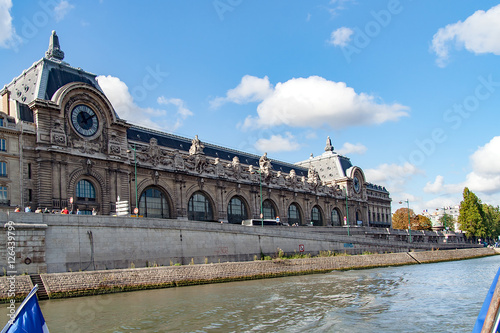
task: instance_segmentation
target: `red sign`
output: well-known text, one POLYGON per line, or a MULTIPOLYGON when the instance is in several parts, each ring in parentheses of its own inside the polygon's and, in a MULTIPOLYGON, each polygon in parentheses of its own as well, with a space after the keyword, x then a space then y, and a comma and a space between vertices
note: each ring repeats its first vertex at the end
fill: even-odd
POLYGON ((70 202, 72 205, 73 201, 73 197, 70 197, 70 202))
POLYGON ((299 252, 304 252, 305 250, 305 248, 303 244, 299 244, 299 252))
POLYGON ((134 209, 134 214, 138 214, 139 210, 137 207, 134 209))

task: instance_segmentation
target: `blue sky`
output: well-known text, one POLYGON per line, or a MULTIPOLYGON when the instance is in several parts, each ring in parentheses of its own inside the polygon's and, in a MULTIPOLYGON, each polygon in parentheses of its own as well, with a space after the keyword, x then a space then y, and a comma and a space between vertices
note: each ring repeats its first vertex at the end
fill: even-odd
POLYGON ((199 136, 200 140, 261 155, 265 151, 270 158, 294 163, 323 153, 327 135, 331 138, 336 151, 351 158, 352 163, 362 168, 368 181, 387 187, 393 200, 393 211, 401 207, 398 201, 409 199, 411 208, 418 212, 458 204, 466 185, 486 203, 500 205, 500 6, 498 1, 414 1, 409 0, 359 1, 341 0, 305 1, 293 0, 121 1, 116 0, 86 1, 56 0, 20 1, 0 0, 0 80, 5 85, 45 54, 52 29, 57 30, 66 63, 99 75, 99 81, 119 115, 130 122, 189 137, 199 136))

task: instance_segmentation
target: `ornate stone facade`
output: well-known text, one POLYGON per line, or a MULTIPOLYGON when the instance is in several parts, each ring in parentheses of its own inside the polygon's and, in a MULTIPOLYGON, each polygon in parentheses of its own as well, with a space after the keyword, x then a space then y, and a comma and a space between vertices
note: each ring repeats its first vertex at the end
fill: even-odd
MULTIPOLYGON (((1 118, 6 119, 0 129, 0 140, 4 136, 8 142, 7 152, 0 151, 0 163, 4 157, 9 170, 6 180, 8 202, 2 206, 9 210, 16 206, 31 206, 58 210, 67 207, 90 213, 93 209, 102 214, 114 214, 116 201, 129 201, 131 214, 136 206, 141 216, 241 223, 241 219, 258 218, 275 219, 279 216, 282 222, 301 225, 369 225, 372 221, 384 226, 390 226, 390 197, 386 190, 367 183, 361 169, 351 165, 349 159, 335 153, 328 137, 324 155, 295 164, 291 164, 269 159, 266 153, 261 157, 203 142, 196 136, 190 139, 132 125, 119 118, 95 79, 95 75, 73 67, 64 62, 57 35, 53 32, 46 56, 1 90, 2 100, 1 118), (374 208, 387 214, 382 219, 372 214, 374 208), (17 179, 11 169, 23 170, 17 179), (372 193, 386 193, 385 197, 375 197, 372 193)), ((0 176, 0 199, 3 184, 0 176)))

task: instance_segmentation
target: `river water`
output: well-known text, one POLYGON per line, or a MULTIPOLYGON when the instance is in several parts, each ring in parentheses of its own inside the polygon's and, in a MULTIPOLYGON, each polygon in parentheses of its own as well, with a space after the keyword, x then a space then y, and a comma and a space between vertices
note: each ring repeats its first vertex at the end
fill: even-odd
MULTIPOLYGON (((500 256, 441 263, 371 269, 269 279, 132 292, 80 298, 40 301, 41 308, 51 333, 66 332, 299 332, 471 332, 485 296, 500 265, 500 256)), ((4 319, 7 312, 3 303, 0 309, 4 319)))

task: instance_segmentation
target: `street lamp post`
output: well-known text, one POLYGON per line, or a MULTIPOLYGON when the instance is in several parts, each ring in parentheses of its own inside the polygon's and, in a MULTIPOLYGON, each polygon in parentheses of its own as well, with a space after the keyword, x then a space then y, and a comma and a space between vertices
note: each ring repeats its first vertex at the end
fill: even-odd
POLYGON ((348 204, 347 187, 345 189, 346 206, 346 220, 347 224, 348 236, 350 236, 350 230, 349 217, 348 204))
POLYGON ((259 176, 260 194, 260 211, 261 225, 263 228, 263 208, 262 191, 262 171, 259 167, 258 173, 259 171, 259 176))
MULTIPOLYGON (((138 208, 138 198, 137 179, 137 166, 136 149, 136 145, 134 142, 134 145, 132 149, 130 149, 134 151, 134 169, 135 179, 134 177, 135 185, 135 206, 137 210, 138 208)), ((140 216, 139 215, 139 213, 137 211, 136 217, 140 216)), ((129 149, 127 152, 131 152, 129 149)))
POLYGON ((407 203, 408 215, 408 219, 409 235, 409 240, 410 244, 412 242, 411 231, 411 227, 410 212, 409 203, 409 199, 408 199, 404 201, 401 201, 398 203, 403 204, 403 202, 405 202, 407 203))

